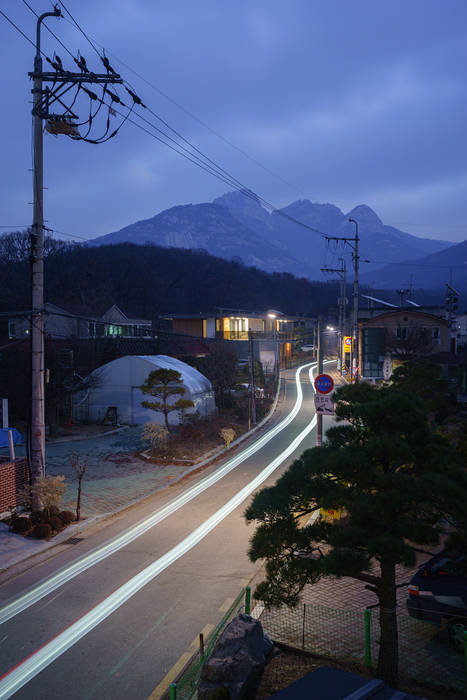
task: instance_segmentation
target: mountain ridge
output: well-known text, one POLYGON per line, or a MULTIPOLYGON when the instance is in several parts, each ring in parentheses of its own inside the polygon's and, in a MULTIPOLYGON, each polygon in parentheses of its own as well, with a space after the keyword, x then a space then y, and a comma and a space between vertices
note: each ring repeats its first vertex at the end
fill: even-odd
POLYGON ((308 199, 297 200, 279 210, 267 211, 253 194, 233 191, 225 194, 208 203, 177 205, 150 218, 130 224, 117 231, 89 240, 89 246, 123 242, 145 243, 149 242, 168 247, 176 247, 195 250, 202 249, 213 255, 227 259, 235 259, 269 272, 284 272, 313 279, 322 279, 321 269, 329 254, 329 242, 325 237, 353 237, 357 228, 349 218, 354 218, 358 223, 361 257, 371 261, 373 271, 387 263, 419 259, 452 246, 449 241, 421 238, 384 224, 377 214, 367 204, 359 204, 347 213, 332 203, 314 203, 308 199))

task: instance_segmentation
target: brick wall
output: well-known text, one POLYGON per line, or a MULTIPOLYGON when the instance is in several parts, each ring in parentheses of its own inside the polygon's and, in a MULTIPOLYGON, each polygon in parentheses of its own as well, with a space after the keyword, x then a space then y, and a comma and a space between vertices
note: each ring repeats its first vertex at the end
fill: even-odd
POLYGON ((7 511, 16 505, 16 495, 19 490, 29 483, 29 475, 26 458, 18 458, 13 462, 0 457, 0 513, 7 511))

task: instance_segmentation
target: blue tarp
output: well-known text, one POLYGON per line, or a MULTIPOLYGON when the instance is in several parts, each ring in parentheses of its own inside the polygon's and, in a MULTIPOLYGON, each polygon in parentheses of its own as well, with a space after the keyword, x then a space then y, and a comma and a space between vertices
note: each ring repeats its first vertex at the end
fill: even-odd
POLYGON ((8 436, 8 430, 12 430, 13 436, 14 444, 23 444, 23 439, 21 435, 16 428, 6 428, 4 429, 0 429, 0 447, 8 447, 9 443, 8 436))

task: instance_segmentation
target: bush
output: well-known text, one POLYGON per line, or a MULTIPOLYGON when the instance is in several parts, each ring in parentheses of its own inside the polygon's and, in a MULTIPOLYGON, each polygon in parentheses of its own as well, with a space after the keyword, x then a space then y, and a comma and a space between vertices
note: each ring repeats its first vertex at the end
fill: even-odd
POLYGON ((37 524, 42 523, 46 523, 47 522, 49 517, 48 513, 44 510, 34 511, 32 518, 33 516, 33 522, 37 524))
POLYGON ((70 523, 74 521, 75 517, 73 512, 64 510, 66 511, 61 511, 58 515, 62 522, 65 526, 69 525, 70 523))
POLYGON ((152 449, 162 448, 166 446, 169 438, 169 433, 166 427, 153 422, 149 422, 144 425, 142 433, 142 439, 150 443, 152 449))
POLYGON ((29 517, 24 517, 14 516, 10 523, 10 528, 13 532, 22 534, 30 530, 32 526, 32 523, 29 517))
POLYGON ((51 536, 52 533, 52 529, 49 523, 39 523, 34 526, 32 533, 35 538, 40 539, 46 538, 51 536))
POLYGON ((229 448, 231 443, 234 439, 236 434, 234 430, 230 428, 222 428, 219 434, 219 436, 223 439, 225 448, 227 449, 229 448))
POLYGON ((56 516, 53 516, 48 519, 48 523, 52 529, 53 530, 57 531, 63 528, 63 523, 60 517, 56 516))
POLYGON ((57 515, 59 511, 58 506, 62 499, 66 488, 64 480, 64 476, 60 475, 55 476, 49 475, 44 477, 38 478, 31 490, 33 502, 36 498, 42 505, 49 515, 57 515))

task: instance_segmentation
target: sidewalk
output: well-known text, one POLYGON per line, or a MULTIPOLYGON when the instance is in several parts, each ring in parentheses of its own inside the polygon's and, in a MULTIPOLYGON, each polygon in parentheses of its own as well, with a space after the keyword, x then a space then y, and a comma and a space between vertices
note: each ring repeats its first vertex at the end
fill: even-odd
MULTIPOLYGON (((62 439, 46 442, 47 473, 51 475, 64 474, 67 486, 60 509, 76 511, 77 479, 69 460, 69 455, 74 453, 80 456, 83 463, 87 461, 87 469, 82 482, 81 512, 85 519, 68 527, 49 541, 37 540, 10 532, 5 524, 0 521, 0 571, 73 537, 100 519, 106 518, 155 493, 162 490, 203 466, 211 463, 220 456, 228 454, 223 446, 205 455, 195 464, 191 466, 156 464, 135 457, 133 453, 142 450, 141 431, 142 426, 110 431, 89 437, 73 439, 66 441, 62 439)), ((242 435, 233 442, 228 452, 229 457, 237 445, 243 448, 243 443, 265 427, 269 428, 284 388, 285 382, 281 381, 281 386, 268 416, 252 430, 242 435)))

